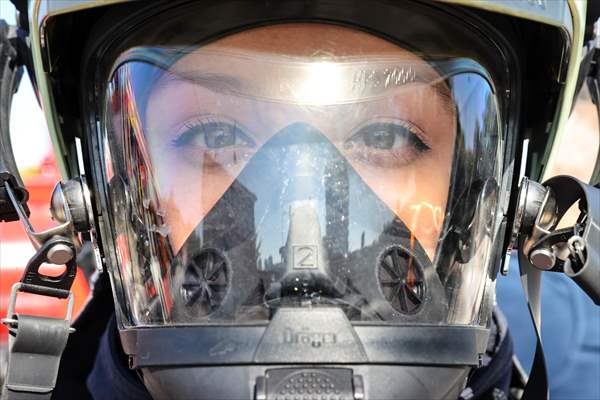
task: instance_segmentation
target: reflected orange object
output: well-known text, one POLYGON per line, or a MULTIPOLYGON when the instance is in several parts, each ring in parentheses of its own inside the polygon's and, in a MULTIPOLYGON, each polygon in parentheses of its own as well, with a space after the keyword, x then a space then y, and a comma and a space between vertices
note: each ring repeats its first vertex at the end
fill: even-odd
MULTIPOLYGON (((20 280, 28 260, 36 252, 26 236, 21 222, 0 223, 0 319, 5 317, 13 284, 20 280)), ((23 171, 22 176, 29 193, 29 199, 28 204, 31 212, 30 219, 35 230, 44 230, 54 225, 49 212, 49 201, 54 186, 60 179, 53 156, 49 155, 36 170, 23 171)), ((52 317, 62 317, 66 316, 67 300, 59 299, 25 293, 18 293, 15 311, 18 313, 52 317)), ((80 312, 87 299, 89 292, 89 287, 82 272, 79 271, 72 287, 74 298, 74 317, 80 312)), ((4 325, 0 325, 0 346, 5 346, 7 339, 8 331, 4 325)))

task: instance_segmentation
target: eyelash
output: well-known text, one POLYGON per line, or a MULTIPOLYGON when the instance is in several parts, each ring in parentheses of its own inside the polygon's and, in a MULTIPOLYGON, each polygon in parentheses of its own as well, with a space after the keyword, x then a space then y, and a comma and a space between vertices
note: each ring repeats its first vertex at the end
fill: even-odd
POLYGON ((407 121, 399 120, 384 120, 367 123, 361 127, 347 139, 344 147, 349 152, 349 156, 365 164, 382 168, 391 168, 409 165, 431 149, 427 142, 421 129, 407 121), (399 140, 406 143, 398 143, 399 140), (393 136, 389 137, 390 132, 393 136))
MULTIPOLYGON (((184 131, 178 135, 172 142, 173 147, 184 147, 201 137, 203 140, 205 151, 212 152, 222 151, 229 147, 254 147, 255 143, 250 137, 235 121, 213 116, 207 116, 185 122, 183 126, 184 131), (209 138, 208 135, 213 134, 219 129, 228 133, 232 138, 225 137, 224 140, 232 141, 223 145, 211 145, 210 142, 219 140, 218 137, 209 138)), ((223 136, 219 139, 223 140, 223 136)))
MULTIPOLYGON (((367 165, 382 168, 396 168, 410 164, 427 152, 431 150, 421 130, 410 122, 402 120, 378 120, 361 126, 346 141, 344 147, 349 157, 367 165)), ((223 156, 235 149, 247 148, 255 148, 255 143, 236 122, 219 116, 204 116, 184 123, 183 130, 172 142, 173 147, 182 148, 195 159, 199 151, 203 154, 215 157, 223 156), (212 134, 219 130, 228 132, 220 137, 207 137, 212 134), (202 144, 190 146, 194 140, 202 139, 202 144), (220 140, 223 142, 214 144, 220 140)))
POLYGON ((180 155, 190 163, 203 169, 229 169, 241 165, 241 161, 246 160, 251 156, 256 145, 254 140, 233 120, 220 116, 210 115, 195 118, 184 123, 175 137, 171 142, 171 146, 177 149, 180 155))

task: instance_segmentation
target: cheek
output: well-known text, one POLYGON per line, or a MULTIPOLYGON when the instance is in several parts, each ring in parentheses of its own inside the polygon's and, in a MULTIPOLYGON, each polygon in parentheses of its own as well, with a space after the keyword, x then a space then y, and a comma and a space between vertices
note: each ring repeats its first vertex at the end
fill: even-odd
POLYGON ((165 218, 169 228, 171 244, 175 253, 177 253, 190 235, 215 205, 236 178, 223 169, 213 166, 205 168, 193 168, 181 166, 169 169, 172 171, 165 186, 167 190, 159 190, 161 200, 164 204, 165 218))
POLYGON ((435 157, 427 160, 420 160, 415 165, 393 170, 373 169, 358 165, 353 166, 364 180, 375 193, 407 226, 426 251, 429 257, 433 259, 438 239, 443 225, 449 181, 448 166, 439 165, 435 157))
POLYGON ((387 196, 392 198, 396 205, 394 209, 399 217, 405 222, 427 252, 432 260, 443 225, 446 209, 446 205, 450 182, 451 166, 453 155, 452 146, 444 150, 432 148, 428 155, 417 162, 410 173, 402 173, 396 179, 404 184, 397 185, 395 190, 387 196))
MULTIPOLYGON (((169 229, 169 236, 174 253, 177 253, 190 235, 232 183, 240 168, 225 169, 212 159, 207 158, 200 152, 193 154, 193 161, 188 151, 173 146, 172 126, 185 121, 199 111, 198 108, 186 109, 191 103, 187 101, 182 102, 186 107, 176 107, 177 103, 172 96, 154 96, 159 100, 149 103, 148 110, 154 110, 149 114, 147 134, 149 149, 155 173, 160 206, 164 213, 165 221, 169 229)), ((195 98, 195 92, 183 91, 184 99, 189 100, 195 98)))
POLYGON ((412 178, 414 182, 412 184, 414 191, 407 193, 395 193, 395 198, 402 198, 402 206, 395 211, 403 221, 404 221, 432 259, 435 253, 435 249, 441 232, 445 213, 449 179, 444 172, 444 169, 435 169, 437 165, 433 165, 428 169, 415 173, 412 178), (425 174, 424 171, 432 171, 425 174))
POLYGON ((410 121, 422 128, 427 135, 430 149, 411 164, 395 168, 377 168, 366 166, 358 162, 352 162, 353 166, 365 181, 380 198, 408 227, 426 251, 430 258, 433 259, 443 225, 450 180, 456 128, 455 115, 443 105, 443 101, 437 96, 430 95, 428 103, 421 104, 422 96, 411 97, 411 103, 407 105, 407 99, 403 100, 403 107, 398 106, 398 110, 402 110, 402 118, 410 121))

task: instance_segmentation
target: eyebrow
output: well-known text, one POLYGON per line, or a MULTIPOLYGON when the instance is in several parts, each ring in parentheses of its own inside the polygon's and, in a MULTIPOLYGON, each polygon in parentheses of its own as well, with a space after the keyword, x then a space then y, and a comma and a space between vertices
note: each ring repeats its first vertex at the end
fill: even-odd
MULTIPOLYGON (((164 70, 164 74, 157 82, 156 87, 167 86, 172 82, 187 82, 192 84, 201 86, 216 93, 235 95, 247 95, 244 89, 248 89, 245 84, 246 80, 229 74, 195 70, 181 71, 164 70)), ((454 108, 454 103, 451 90, 440 75, 437 79, 432 79, 431 73, 424 72, 418 68, 405 76, 406 79, 399 79, 394 82, 397 88, 412 83, 420 83, 430 85, 442 99, 449 110, 454 108)), ((349 75, 348 84, 354 87, 358 84, 368 86, 369 83, 356 81, 357 76, 364 76, 366 69, 357 69, 354 74, 349 75)), ((375 89, 381 93, 386 90, 393 89, 394 85, 390 86, 386 84, 380 87, 371 87, 371 89, 375 89)), ((397 67, 390 66, 378 72, 397 69, 397 67)), ((262 95, 261 97, 270 97, 262 95)))
POLYGON ((432 84, 431 86, 440 97, 443 104, 447 111, 452 112, 456 112, 456 105, 452 93, 452 89, 450 88, 445 80, 441 80, 432 84))
POLYGON ((212 91, 223 93, 223 92, 232 94, 239 93, 243 90, 243 82, 238 78, 227 74, 196 71, 177 71, 177 72, 165 70, 163 76, 157 81, 157 87, 163 86, 167 86, 169 83, 178 81, 187 82, 204 87, 212 91))

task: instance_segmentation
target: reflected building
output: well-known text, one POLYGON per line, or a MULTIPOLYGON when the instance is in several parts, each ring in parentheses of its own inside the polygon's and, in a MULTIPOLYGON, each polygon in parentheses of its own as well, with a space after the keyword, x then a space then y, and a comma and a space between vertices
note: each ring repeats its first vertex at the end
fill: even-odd
POLYGON ((348 168, 346 163, 341 161, 329 162, 324 170, 324 179, 326 210, 325 223, 325 236, 324 241, 331 260, 346 256, 349 250, 349 189, 348 168))

